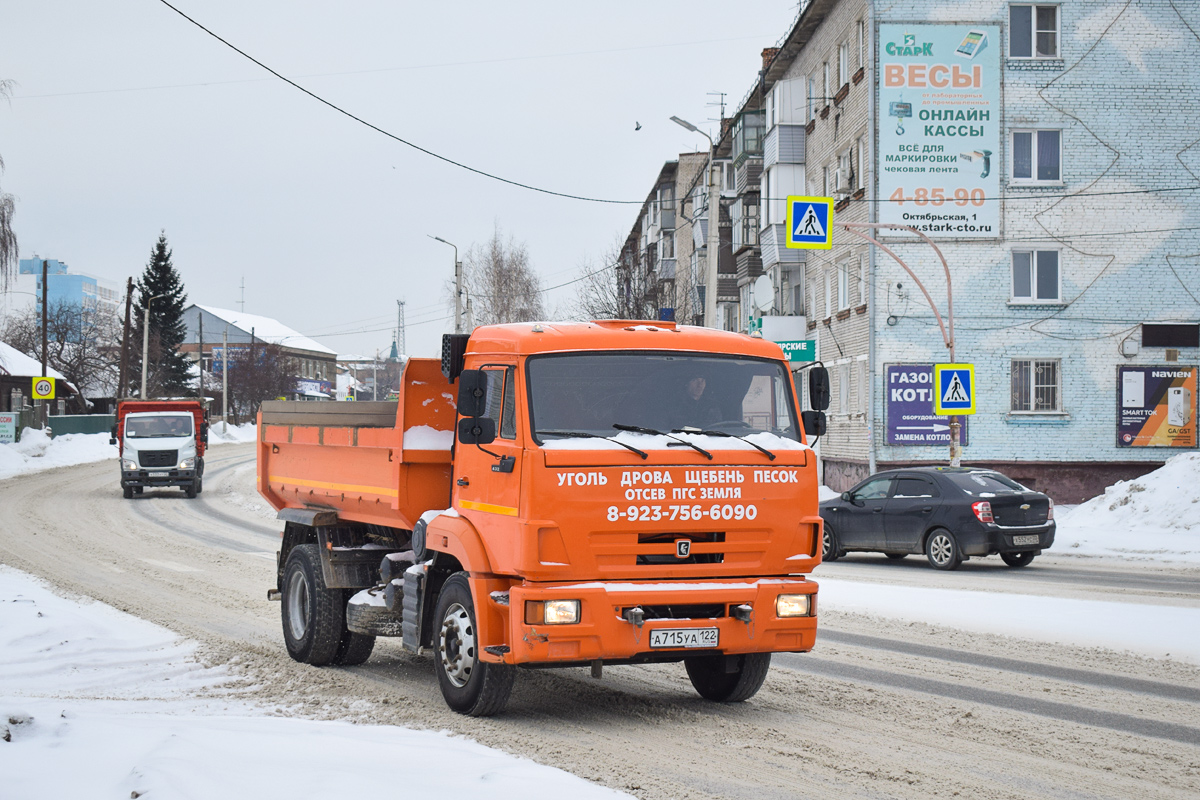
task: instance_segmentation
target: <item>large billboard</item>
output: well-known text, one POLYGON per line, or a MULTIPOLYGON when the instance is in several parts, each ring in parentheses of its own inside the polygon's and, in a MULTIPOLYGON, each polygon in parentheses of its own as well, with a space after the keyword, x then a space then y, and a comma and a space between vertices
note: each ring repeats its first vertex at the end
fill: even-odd
POLYGON ((1138 366, 1118 367, 1117 446, 1122 447, 1197 447, 1197 367, 1167 365, 1149 367, 1138 366))
POLYGON ((909 225, 936 239, 991 239, 1000 237, 1001 99, 1000 26, 953 23, 885 24, 879 25, 879 159, 878 166, 880 222, 909 225))
MULTIPOLYGON (((886 425, 885 444, 895 446, 949 445, 950 441, 950 428, 948 418, 934 414, 934 364, 908 364, 904 365, 887 365, 885 371, 885 419, 886 425)), ((966 416, 961 416, 960 443, 965 447, 968 443, 966 416)))

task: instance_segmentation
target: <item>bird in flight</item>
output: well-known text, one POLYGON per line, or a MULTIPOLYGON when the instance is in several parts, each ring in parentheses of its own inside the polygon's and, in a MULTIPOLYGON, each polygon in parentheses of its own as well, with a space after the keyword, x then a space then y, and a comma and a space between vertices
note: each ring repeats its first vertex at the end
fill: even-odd
POLYGON ((635 121, 635 131, 637 131, 641 130, 641 127, 640 122, 635 121))

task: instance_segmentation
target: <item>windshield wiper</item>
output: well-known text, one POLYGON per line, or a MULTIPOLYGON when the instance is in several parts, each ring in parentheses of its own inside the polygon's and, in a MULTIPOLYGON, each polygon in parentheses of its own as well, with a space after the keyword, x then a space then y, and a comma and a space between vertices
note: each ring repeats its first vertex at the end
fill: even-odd
POLYGON ((693 443, 654 429, 644 427, 619 424, 613 424, 614 428, 623 431, 641 433, 651 435, 665 436, 685 446, 692 448, 706 457, 710 460, 713 460, 714 456, 706 450, 693 443))
POLYGON ((750 441, 744 437, 717 430, 707 430, 692 428, 673 429, 672 433, 686 433, 731 438, 736 438, 747 443, 767 456, 772 461, 776 459, 776 455, 762 446, 750 441))
POLYGON ((637 448, 615 439, 587 432, 577 431, 555 430, 539 430, 535 433, 539 435, 545 435, 560 436, 566 438, 596 438, 615 443, 638 455, 645 461, 649 454, 637 448))

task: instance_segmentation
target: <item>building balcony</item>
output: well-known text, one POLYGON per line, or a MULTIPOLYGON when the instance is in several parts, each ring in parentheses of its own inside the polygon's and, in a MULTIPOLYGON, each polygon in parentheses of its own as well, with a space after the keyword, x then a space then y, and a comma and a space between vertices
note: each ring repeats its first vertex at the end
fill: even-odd
POLYGON ((766 270, 777 264, 802 264, 806 262, 807 250, 799 249, 791 249, 786 247, 786 232, 784 224, 776 224, 768 226, 761 231, 760 240, 762 263, 766 270))
POLYGON ((772 128, 767 134, 764 140, 763 161, 763 168, 766 169, 778 163, 787 164, 804 164, 806 155, 806 139, 805 126, 801 125, 781 124, 772 128))

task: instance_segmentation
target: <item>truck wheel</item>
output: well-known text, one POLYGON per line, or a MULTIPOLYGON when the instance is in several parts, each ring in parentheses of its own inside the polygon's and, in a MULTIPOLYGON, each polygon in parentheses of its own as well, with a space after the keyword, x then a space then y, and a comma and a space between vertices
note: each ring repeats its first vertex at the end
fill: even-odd
POLYGON ((1031 563, 1036 554, 1030 550, 1024 552, 1002 553, 1001 557, 1005 564, 1010 567, 1017 568, 1024 567, 1031 563))
POLYGON ((203 492, 203 480, 201 475, 196 478, 195 485, 196 493, 198 494, 203 492))
POLYGON ((359 665, 367 661, 373 650, 376 637, 357 633, 346 630, 342 635, 337 653, 331 663, 343 666, 352 666, 359 665))
POLYGON ((283 633, 288 652, 294 660, 316 666, 332 663, 341 649, 342 635, 344 631, 344 594, 342 590, 331 590, 326 588, 321 570, 319 551, 316 544, 303 544, 292 548, 284 569, 281 610, 283 633))
POLYGON ((134 487, 134 493, 137 495, 142 495, 144 491, 144 487, 138 486, 139 487, 134 487))
POLYGON ((954 536, 949 530, 939 528, 930 533, 925 548, 928 561, 935 569, 944 570, 954 570, 961 564, 962 556, 954 536))
POLYGON ((491 716, 501 711, 506 703, 515 680, 515 666, 483 662, 478 659, 478 633, 469 582, 465 573, 459 572, 449 578, 442 587, 435 612, 437 676, 444 699, 454 711, 472 716, 491 716))
POLYGON ((194 479, 191 483, 184 488, 186 495, 190 500, 196 497, 198 492, 197 485, 197 481, 194 479))
POLYGON ((124 499, 133 499, 134 491, 133 487, 127 486, 122 486, 124 499))
POLYGON ((758 692, 765 680, 771 661, 771 653, 755 653, 729 657, 721 655, 685 658, 684 662, 687 673, 694 687, 701 696, 709 700, 728 703, 745 701, 758 692), (734 672, 728 672, 727 663, 728 658, 735 659, 734 672))

